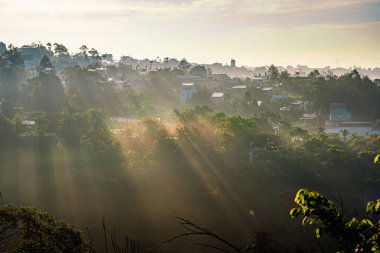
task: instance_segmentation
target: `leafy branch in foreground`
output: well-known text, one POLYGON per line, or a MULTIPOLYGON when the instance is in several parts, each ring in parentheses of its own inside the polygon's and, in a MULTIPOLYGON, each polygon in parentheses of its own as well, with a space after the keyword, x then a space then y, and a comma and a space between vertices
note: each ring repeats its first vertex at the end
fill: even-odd
MULTIPOLYGON (((338 252, 369 252, 380 253, 380 220, 376 221, 365 219, 360 220, 355 217, 351 219, 344 216, 342 212, 335 208, 333 202, 329 200, 317 192, 309 191, 305 189, 301 189, 296 193, 295 201, 299 206, 299 207, 291 209, 290 214, 293 218, 303 216, 302 225, 316 225, 315 232, 318 239, 324 234, 328 234, 336 240, 338 248, 338 252)), ((369 215, 380 215, 380 198, 375 202, 368 202, 366 211, 369 215)))
POLYGON ((204 236, 209 237, 223 246, 218 246, 213 244, 199 243, 195 243, 195 245, 203 246, 204 247, 209 248, 228 253, 231 252, 243 253, 247 253, 251 251, 255 248, 255 245, 250 245, 243 249, 241 247, 237 246, 229 241, 213 232, 212 230, 198 225, 189 220, 179 217, 175 217, 178 219, 178 223, 187 231, 175 236, 164 242, 155 248, 150 252, 154 252, 160 248, 164 247, 169 243, 173 241, 183 237, 194 236, 204 236))
POLYGON ((95 252, 93 246, 83 238, 82 232, 72 225, 65 222, 55 220, 52 216, 35 208, 27 207, 19 207, 11 205, 4 206, 0 206, 0 252, 25 252, 57 253, 61 252, 74 253, 86 253, 95 252))

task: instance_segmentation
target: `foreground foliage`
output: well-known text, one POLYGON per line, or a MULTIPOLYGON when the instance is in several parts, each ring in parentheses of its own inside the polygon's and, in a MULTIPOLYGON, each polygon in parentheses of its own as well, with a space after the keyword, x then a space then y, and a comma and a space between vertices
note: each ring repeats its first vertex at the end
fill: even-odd
POLYGON ((19 207, 11 205, 4 206, 0 206, 0 252, 31 252, 50 253, 69 252, 76 253, 93 252, 93 248, 90 243, 85 240, 81 232, 76 227, 65 222, 55 220, 52 216, 35 208, 27 207, 19 207))
MULTIPOLYGON (((296 195, 295 201, 300 207, 294 208, 290 211, 290 215, 294 218, 299 216, 303 217, 302 224, 305 225, 315 225, 316 227, 315 232, 318 239, 325 233, 333 237, 337 243, 337 252, 371 252, 380 253, 380 220, 376 221, 373 219, 358 219, 357 217, 350 218, 346 217, 341 211, 336 208, 331 200, 329 200, 317 192, 309 191, 305 189, 300 189, 296 195)), ((370 217, 374 218, 374 215, 380 215, 380 198, 375 202, 368 202, 366 210, 370 217)))

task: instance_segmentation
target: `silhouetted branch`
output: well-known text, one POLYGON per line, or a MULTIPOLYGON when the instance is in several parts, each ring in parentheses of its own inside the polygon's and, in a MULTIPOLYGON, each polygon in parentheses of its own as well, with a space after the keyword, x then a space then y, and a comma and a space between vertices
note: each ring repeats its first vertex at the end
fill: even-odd
MULTIPOLYGON (((220 242, 224 245, 227 246, 235 252, 240 253, 246 252, 250 249, 254 247, 252 246, 250 247, 245 250, 240 249, 240 248, 222 237, 213 232, 211 229, 205 228, 198 225, 189 220, 179 217, 175 217, 179 220, 178 222, 184 229, 188 231, 188 232, 175 236, 166 241, 162 243, 158 246, 154 248, 151 252, 154 252, 160 248, 164 247, 165 246, 169 243, 180 238, 194 235, 207 236, 212 238, 220 242)), ((214 249, 225 252, 229 252, 228 250, 212 245, 200 243, 196 243, 196 245, 198 245, 214 249)))
POLYGON ((201 243, 195 243, 195 245, 197 245, 206 247, 218 250, 224 252, 228 253, 230 252, 225 249, 215 246, 201 243))
POLYGON ((104 234, 105 246, 105 252, 108 253, 107 237, 107 232, 106 230, 105 219, 103 215, 103 225, 102 223, 103 227, 104 234))

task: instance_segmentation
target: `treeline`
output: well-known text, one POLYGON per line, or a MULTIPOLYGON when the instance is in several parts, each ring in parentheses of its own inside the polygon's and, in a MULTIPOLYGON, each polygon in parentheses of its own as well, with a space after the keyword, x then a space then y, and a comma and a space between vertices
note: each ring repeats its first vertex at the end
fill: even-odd
POLYGON ((348 110, 350 110, 355 118, 359 119, 370 120, 380 118, 380 101, 378 98, 380 94, 380 86, 366 76, 363 76, 355 69, 350 72, 338 77, 330 74, 321 74, 316 70, 310 73, 308 77, 291 77, 283 73, 278 75, 271 73, 276 71, 269 72, 270 80, 273 83, 277 84, 281 83, 280 88, 281 89, 301 98, 306 100, 313 101, 315 106, 316 111, 326 114, 329 113, 331 103, 345 103, 348 110))

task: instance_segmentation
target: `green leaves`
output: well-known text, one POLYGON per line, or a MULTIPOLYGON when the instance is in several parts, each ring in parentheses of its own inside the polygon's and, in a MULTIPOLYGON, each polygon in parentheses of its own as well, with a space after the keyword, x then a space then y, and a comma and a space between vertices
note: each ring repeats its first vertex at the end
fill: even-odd
POLYGON ((378 200, 375 202, 371 202, 373 201, 368 202, 367 205, 366 211, 371 214, 374 215, 380 215, 380 199, 376 199, 378 200))
POLYGON ((302 225, 311 225, 315 223, 315 219, 305 216, 302 221, 302 225))
MULTIPOLYGON (((349 220, 338 210, 334 206, 333 202, 327 199, 317 192, 308 191, 307 189, 300 189, 297 193, 294 200, 299 206, 299 207, 291 209, 290 214, 292 218, 303 216, 302 225, 316 225, 315 232, 317 238, 321 238, 323 234, 327 233, 336 240, 339 250, 346 252, 379 252, 380 238, 380 220, 376 223, 368 219, 359 220, 355 217, 349 220)), ((380 214, 380 199, 375 202, 369 202, 367 205, 367 212, 371 214, 380 214)))
POLYGON ((0 242, 8 237, 11 241, 7 240, 5 244, 0 243, 0 251, 21 252, 40 252, 44 253, 53 252, 74 252, 79 253, 92 252, 93 250, 92 246, 87 242, 84 239, 81 232, 75 227, 65 222, 55 220, 53 217, 46 213, 30 207, 18 207, 10 205, 0 207, 0 227, 2 227, 2 231, 0 235, 0 242))
POLYGON ((291 208, 290 215, 293 219, 294 218, 300 216, 298 215, 302 213, 302 209, 298 208, 293 208, 292 210, 291 208))
POLYGON ((322 237, 324 232, 322 231, 324 231, 323 228, 316 228, 315 230, 316 236, 318 239, 322 237))

